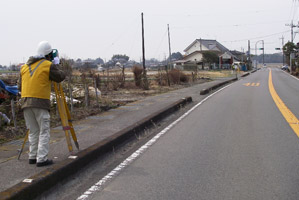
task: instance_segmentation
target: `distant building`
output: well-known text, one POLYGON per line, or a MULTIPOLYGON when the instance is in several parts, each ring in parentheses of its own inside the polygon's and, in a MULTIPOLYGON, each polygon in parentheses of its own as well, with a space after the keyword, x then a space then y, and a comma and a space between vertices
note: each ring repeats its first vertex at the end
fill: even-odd
POLYGON ((101 66, 103 65, 96 65, 98 66, 97 70, 101 72, 102 71, 106 70, 105 69, 105 68, 101 66))
POLYGON ((235 55, 227 48, 215 40, 201 39, 197 39, 191 43, 184 51, 185 55, 183 59, 175 62, 176 65, 183 65, 188 63, 199 64, 203 64, 202 60, 203 58, 203 52, 211 51, 218 55, 219 59, 219 68, 226 68, 236 61, 240 61, 238 57, 235 55))
POLYGON ((234 54, 235 60, 236 60, 244 62, 246 58, 246 54, 243 52, 238 51, 234 50, 230 51, 230 52, 233 56, 234 54))

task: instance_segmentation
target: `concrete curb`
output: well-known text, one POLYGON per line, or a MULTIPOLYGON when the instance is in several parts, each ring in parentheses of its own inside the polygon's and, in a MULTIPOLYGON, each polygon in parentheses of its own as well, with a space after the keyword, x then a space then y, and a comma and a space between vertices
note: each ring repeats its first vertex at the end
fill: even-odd
POLYGON ((82 168, 89 164, 90 162, 103 156, 109 152, 113 151, 114 147, 120 146, 122 144, 135 136, 139 132, 151 126, 172 113, 176 111, 181 107, 186 104, 193 101, 191 97, 187 97, 172 104, 164 109, 153 114, 118 132, 102 141, 95 144, 75 154, 78 157, 75 159, 67 159, 54 165, 35 175, 27 179, 33 179, 32 183, 27 183, 21 182, 4 191, 0 192, 0 199, 3 200, 13 199, 14 200, 30 200, 35 198, 55 185, 65 179, 78 172, 82 168))
POLYGON ((216 89, 222 86, 231 82, 233 82, 238 80, 238 78, 235 78, 228 80, 217 84, 206 89, 204 89, 200 91, 200 95, 204 95, 207 94, 211 91, 216 89))
POLYGON ((242 75, 241 76, 241 77, 245 77, 251 74, 248 72, 242 75))

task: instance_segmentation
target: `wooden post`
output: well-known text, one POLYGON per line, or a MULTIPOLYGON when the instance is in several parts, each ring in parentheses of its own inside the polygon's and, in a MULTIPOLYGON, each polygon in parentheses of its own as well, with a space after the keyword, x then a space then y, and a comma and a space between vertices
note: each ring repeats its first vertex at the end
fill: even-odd
POLYGON ((85 100, 85 107, 88 108, 89 106, 89 94, 87 81, 86 76, 87 75, 83 73, 82 76, 82 80, 84 88, 85 100))
POLYGON ((123 64, 122 69, 122 85, 121 83, 122 87, 125 87, 125 67, 123 64))
POLYGON ((110 80, 108 79, 110 79, 109 74, 109 66, 107 69, 106 83, 106 91, 110 90, 109 89, 109 84, 110 80))
POLYGON ((14 127, 17 128, 16 118, 15 111, 14 99, 12 97, 11 102, 11 106, 12 116, 14 124, 14 127))
POLYGON ((85 107, 88 108, 89 106, 89 93, 88 86, 87 82, 84 83, 85 93, 85 107))
POLYGON ((98 108, 99 106, 98 94, 97 89, 97 79, 98 78, 94 77, 94 85, 96 100, 96 104, 98 108))

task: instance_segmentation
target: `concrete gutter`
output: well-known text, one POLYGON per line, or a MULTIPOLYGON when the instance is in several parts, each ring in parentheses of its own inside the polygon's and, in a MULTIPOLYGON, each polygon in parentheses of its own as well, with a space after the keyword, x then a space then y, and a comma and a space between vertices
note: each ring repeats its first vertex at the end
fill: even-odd
POLYGON ((229 83, 233 82, 238 80, 238 78, 235 78, 228 80, 217 84, 212 86, 212 87, 207 88, 200 91, 200 95, 204 95, 209 93, 209 92, 218 88, 229 83))
POLYGON ((243 73, 245 74, 241 75, 241 77, 245 77, 251 74, 249 73, 251 72, 246 72, 248 73, 243 73))
POLYGON ((55 163, 52 167, 48 168, 41 172, 27 179, 32 179, 32 183, 21 182, 4 191, 0 192, 0 200, 27 200, 31 200, 38 197, 41 194, 57 184, 57 183, 62 181, 76 173, 91 162, 105 155, 110 152, 112 152, 114 148, 119 146, 123 144, 127 141, 135 137, 135 135, 147 128, 153 126, 153 124, 157 123, 162 119, 168 116, 179 109, 186 104, 192 102, 192 97, 187 97, 170 105, 164 109, 151 115, 120 131, 100 142, 93 145, 88 148, 81 151, 75 154, 76 158, 70 158, 58 163, 55 163))

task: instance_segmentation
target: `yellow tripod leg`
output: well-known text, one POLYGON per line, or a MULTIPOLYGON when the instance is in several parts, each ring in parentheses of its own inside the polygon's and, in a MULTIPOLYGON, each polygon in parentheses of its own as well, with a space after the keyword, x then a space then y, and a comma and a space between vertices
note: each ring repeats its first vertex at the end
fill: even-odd
POLYGON ((73 150, 73 149, 70 137, 68 130, 70 130, 69 126, 68 125, 67 115, 63 105, 63 101, 61 93, 59 88, 57 87, 61 87, 60 84, 58 84, 54 82, 54 87, 56 96, 56 100, 62 124, 63 129, 65 133, 67 143, 69 151, 72 152, 73 150))
POLYGON ((79 145, 77 139, 72 123, 70 112, 67 105, 65 97, 61 86, 60 88, 60 92, 62 95, 63 102, 66 113, 67 114, 68 124, 70 128, 70 130, 74 143, 78 150, 79 150, 79 145))
POLYGON ((28 140, 29 134, 29 130, 27 130, 24 140, 24 141, 18 155, 17 159, 19 160, 20 157, 22 153, 27 140, 28 140))

